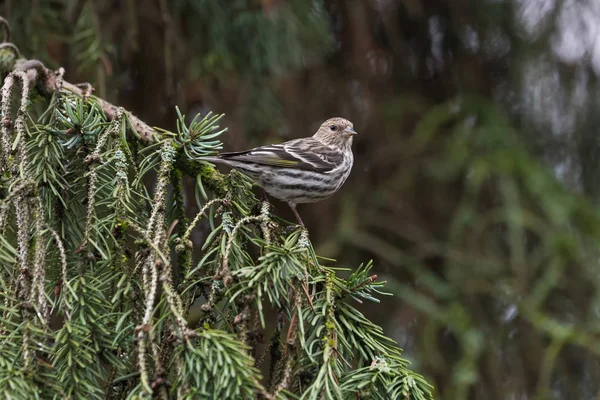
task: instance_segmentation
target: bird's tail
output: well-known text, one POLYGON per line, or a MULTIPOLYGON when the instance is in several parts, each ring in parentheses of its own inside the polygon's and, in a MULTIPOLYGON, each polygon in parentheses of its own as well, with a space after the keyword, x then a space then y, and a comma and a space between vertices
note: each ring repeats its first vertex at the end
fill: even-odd
POLYGON ((218 156, 203 156, 199 158, 202 161, 206 161, 216 163, 221 163, 219 164, 225 163, 225 160, 218 156))
POLYGON ((200 158, 201 160, 216 163, 228 165, 237 165, 238 163, 236 157, 247 154, 249 152, 228 152, 224 153, 221 153, 217 155, 213 156, 205 156, 200 158))

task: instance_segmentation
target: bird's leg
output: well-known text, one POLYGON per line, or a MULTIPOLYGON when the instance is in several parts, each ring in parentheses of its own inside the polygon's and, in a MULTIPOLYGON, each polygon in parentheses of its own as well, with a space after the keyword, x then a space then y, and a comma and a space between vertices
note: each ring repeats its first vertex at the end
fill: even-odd
POLYGON ((269 202, 268 195, 267 197, 267 192, 263 189, 261 188, 262 195, 261 196, 261 202, 269 202))
POLYGON ((258 215, 262 212, 262 208, 266 202, 270 210, 273 207, 270 202, 266 191, 265 190, 261 188, 260 193, 261 191, 261 195, 259 201, 253 206, 251 211, 253 215, 258 215))
POLYGON ((296 209, 296 204, 294 203, 288 202, 288 204, 294 213, 296 217, 299 224, 300 225, 304 227, 304 224, 299 214, 296 209))

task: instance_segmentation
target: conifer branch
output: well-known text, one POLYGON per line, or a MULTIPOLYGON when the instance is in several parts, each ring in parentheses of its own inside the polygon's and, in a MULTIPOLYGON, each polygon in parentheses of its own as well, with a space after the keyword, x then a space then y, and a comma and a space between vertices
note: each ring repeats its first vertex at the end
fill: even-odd
MULTIPOLYGON (((63 77, 65 72, 63 67, 56 71, 49 70, 40 60, 34 60, 20 59, 15 61, 14 72, 20 72, 22 81, 26 83, 28 87, 36 87, 41 95, 49 99, 61 90, 65 90, 83 99, 91 97, 97 102, 104 113, 109 120, 113 120, 117 117, 119 108, 107 101, 98 97, 92 96, 92 89, 90 85, 77 85, 64 81, 63 77)), ((129 123, 139 139, 146 143, 157 142, 157 131, 130 112, 126 112, 129 123)), ((9 51, 15 54, 19 54, 17 47, 12 44, 3 43, 0 50, 9 51)), ((11 70, 12 68, 8 66, 2 66, 2 69, 11 70)))
POLYGON ((421 377, 409 370, 396 344, 348 302, 352 300, 375 300, 382 283, 369 273, 372 264, 361 265, 347 280, 319 263, 306 229, 291 232, 274 222, 269 203, 255 198, 250 179, 238 173, 221 174, 201 160, 222 148, 218 136, 227 130, 217 126, 223 115, 198 115, 189 122, 177 108, 177 132, 153 129, 128 112, 92 95, 91 85, 73 85, 64 80, 64 70, 50 71, 38 60, 19 60, 16 46, 4 44, 0 49, 11 63, 2 85, 0 141, 0 194, 0 260, 5 268, 0 276, 1 327, 7 343, 0 347, 0 389, 12 394, 17 388, 31 398, 208 398, 231 399, 346 398, 362 392, 364 387, 389 390, 408 399, 431 399, 430 389, 421 377), (271 367, 265 388, 254 358, 266 329, 265 310, 270 306, 279 316, 269 347, 271 367), (195 177, 199 212, 187 226, 181 182, 185 173, 195 177), (195 243, 191 234, 204 217, 211 229, 204 243, 195 243), (202 324, 193 324, 188 315, 190 304, 201 299, 202 324), (35 93, 49 100, 46 111, 38 115, 30 106, 35 93), (12 101, 19 86, 21 94, 13 123, 12 101), (3 377, 7 360, 13 360, 13 376, 3 377), (60 320, 58 328, 49 330, 48 320, 60 320), (127 135, 127 123, 133 127, 134 135, 127 135), (184 277, 178 282, 177 268, 184 277), (144 185, 152 177, 154 185, 144 185), (53 286, 54 298, 47 291, 53 286))

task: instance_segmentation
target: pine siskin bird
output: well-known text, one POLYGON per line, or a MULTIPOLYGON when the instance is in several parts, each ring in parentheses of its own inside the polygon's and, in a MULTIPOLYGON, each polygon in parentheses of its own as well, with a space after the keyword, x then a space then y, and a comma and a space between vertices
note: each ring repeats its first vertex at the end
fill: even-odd
POLYGON ((297 139, 278 144, 264 146, 240 152, 222 153, 213 157, 202 157, 207 161, 225 164, 232 167, 250 177, 270 195, 287 203, 293 211, 300 225, 304 225, 302 220, 296 209, 296 204, 317 202, 329 197, 338 191, 349 176, 353 163, 353 154, 351 148, 353 137, 356 133, 351 122, 345 119, 337 117, 326 120, 312 137, 297 139))

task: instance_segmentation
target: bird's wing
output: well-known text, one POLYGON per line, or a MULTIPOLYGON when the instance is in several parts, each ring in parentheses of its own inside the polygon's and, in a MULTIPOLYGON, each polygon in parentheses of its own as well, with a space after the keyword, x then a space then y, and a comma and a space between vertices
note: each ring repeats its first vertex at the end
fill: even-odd
POLYGON ((327 147, 315 139, 309 138, 298 139, 279 144, 263 146, 242 152, 226 153, 222 153, 218 156, 225 160, 229 160, 259 164, 284 168, 291 168, 323 172, 327 172, 332 170, 338 166, 342 161, 342 154, 327 147))

